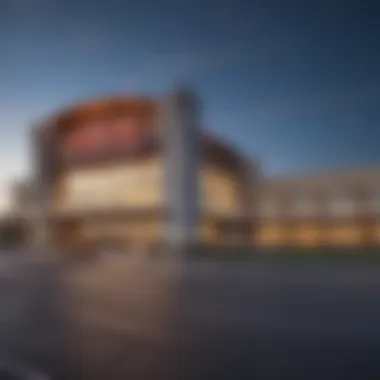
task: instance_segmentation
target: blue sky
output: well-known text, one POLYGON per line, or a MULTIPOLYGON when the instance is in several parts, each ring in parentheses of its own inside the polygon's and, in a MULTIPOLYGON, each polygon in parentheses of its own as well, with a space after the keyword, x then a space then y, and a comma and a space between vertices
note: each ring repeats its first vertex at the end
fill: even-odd
POLYGON ((202 96, 204 125, 240 146, 249 155, 259 157, 265 170, 271 174, 278 174, 380 162, 379 136, 380 103, 379 8, 376 1, 344 0, 297 1, 291 0, 191 0, 87 1, 75 0, 1 0, 0 5, 0 156, 0 177, 2 182, 29 171, 27 131, 32 121, 68 103, 88 97, 121 92, 156 94, 169 89, 177 81, 184 81, 193 85, 202 96))

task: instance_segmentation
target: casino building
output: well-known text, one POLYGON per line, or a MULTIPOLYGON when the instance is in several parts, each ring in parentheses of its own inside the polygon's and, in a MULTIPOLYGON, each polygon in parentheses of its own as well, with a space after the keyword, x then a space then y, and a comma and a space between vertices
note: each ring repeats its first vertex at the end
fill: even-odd
POLYGON ((202 122, 199 116, 199 106, 193 94, 179 91, 164 99, 125 96, 94 99, 80 103, 59 111, 34 126, 31 138, 34 171, 30 182, 13 190, 15 200, 14 217, 23 220, 23 231, 29 231, 28 236, 35 243, 63 250, 109 242, 128 247, 152 247, 165 244, 192 244, 216 247, 289 248, 347 248, 380 247, 380 167, 365 168, 279 177, 267 177, 260 169, 259 163, 248 158, 238 150, 201 128, 202 122))
POLYGON ((217 245, 221 243, 233 245, 252 245, 253 218, 251 214, 254 191, 255 167, 242 154, 216 137, 202 130, 196 117, 198 112, 192 95, 174 94, 169 101, 139 97, 115 97, 90 100, 59 111, 34 127, 32 135, 35 171, 33 178, 35 197, 29 208, 29 219, 35 241, 62 249, 84 246, 106 241, 128 246, 154 246, 167 243, 169 235, 192 234, 190 244, 217 245))

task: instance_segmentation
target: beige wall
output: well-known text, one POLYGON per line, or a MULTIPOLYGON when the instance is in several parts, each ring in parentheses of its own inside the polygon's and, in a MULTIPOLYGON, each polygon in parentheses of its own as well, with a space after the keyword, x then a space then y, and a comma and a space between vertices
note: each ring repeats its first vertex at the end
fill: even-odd
MULTIPOLYGON (((132 162, 122 162, 109 166, 102 166, 91 168, 78 168, 70 170, 56 182, 56 193, 55 204, 58 209, 77 209, 81 210, 113 207, 150 208, 154 209, 163 205, 164 200, 163 181, 163 168, 161 158, 152 157, 132 162)), ((139 219, 135 218, 119 221, 101 221, 97 220, 80 223, 77 235, 85 240, 91 240, 106 237, 114 237, 129 242, 146 244, 163 240, 163 221, 153 217, 139 219)), ((204 211, 215 215, 228 216, 234 215, 239 209, 239 201, 236 195, 239 184, 234 180, 235 174, 208 164, 204 164, 200 172, 200 187, 201 205, 204 211)), ((220 238, 214 224, 205 218, 200 221, 200 241, 211 244, 217 242, 220 238)))
POLYGON ((121 163, 110 166, 81 169, 74 169, 68 172, 62 180, 61 187, 57 201, 60 206, 71 208, 82 208, 115 207, 150 207, 160 206, 163 201, 162 167, 161 160, 154 158, 128 163, 121 163))
POLYGON ((205 165, 201 171, 201 179, 200 177, 201 187, 202 209, 206 212, 223 215, 234 215, 238 212, 239 206, 239 200, 237 196, 238 185, 236 178, 236 174, 228 172, 210 165, 205 165))
MULTIPOLYGON (((67 172, 57 184, 58 189, 55 201, 59 207, 80 209, 104 207, 155 207, 162 206, 164 201, 163 182, 163 170, 161 158, 150 158, 130 163, 122 163, 106 166, 92 168, 74 169, 67 172)), ((200 187, 201 207, 203 211, 223 215, 233 215, 238 212, 239 202, 237 195, 238 183, 234 178, 236 174, 205 164, 200 170, 200 187)))

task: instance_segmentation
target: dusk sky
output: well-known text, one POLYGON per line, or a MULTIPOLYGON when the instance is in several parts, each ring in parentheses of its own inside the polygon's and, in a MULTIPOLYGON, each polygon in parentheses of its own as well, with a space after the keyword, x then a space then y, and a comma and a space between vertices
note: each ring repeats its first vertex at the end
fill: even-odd
POLYGON ((0 0, 0 87, 1 183, 29 171, 27 133, 32 121, 76 100, 112 93, 137 93, 158 94, 169 90, 176 81, 183 81, 194 86, 202 98, 204 125, 231 141, 250 155, 259 157, 265 171, 271 175, 365 164, 380 163, 380 16, 378 1, 352 0, 251 0, 137 0, 77 1, 67 0, 0 0))

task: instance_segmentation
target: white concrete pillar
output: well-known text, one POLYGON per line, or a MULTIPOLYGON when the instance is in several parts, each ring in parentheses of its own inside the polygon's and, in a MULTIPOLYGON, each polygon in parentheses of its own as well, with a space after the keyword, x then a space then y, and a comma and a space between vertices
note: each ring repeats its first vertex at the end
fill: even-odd
POLYGON ((166 221, 165 240, 171 246, 177 248, 190 247, 198 243, 199 185, 200 140, 201 134, 199 115, 199 105, 196 96, 186 89, 180 89, 167 96, 162 102, 160 120, 160 131, 162 140, 164 156, 164 184, 166 213, 167 217, 166 221))
POLYGON ((32 227, 32 244, 38 251, 49 248, 50 239, 49 224, 46 218, 46 214, 49 210, 52 195, 51 178, 54 168, 56 151, 57 147, 54 140, 52 140, 45 130, 49 126, 43 125, 39 125, 32 131, 31 142, 33 170, 30 211, 29 216, 32 227))

